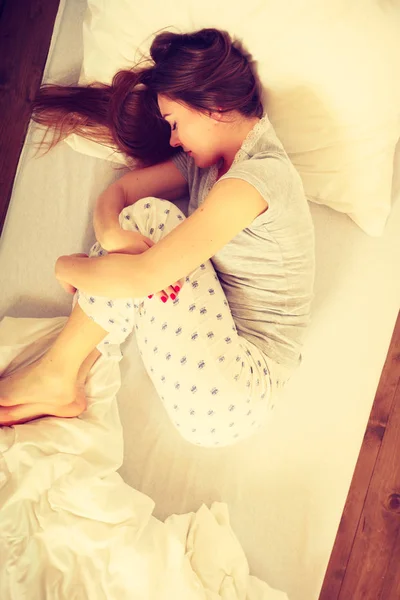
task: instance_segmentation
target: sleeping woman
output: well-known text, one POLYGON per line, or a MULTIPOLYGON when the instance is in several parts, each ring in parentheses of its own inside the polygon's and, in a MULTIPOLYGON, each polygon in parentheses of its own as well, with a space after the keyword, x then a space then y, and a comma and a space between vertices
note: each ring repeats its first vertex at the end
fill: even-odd
POLYGON ((74 417, 86 410, 85 381, 92 366, 100 355, 120 357, 119 347, 133 330, 143 362, 172 423, 186 440, 197 445, 213 447, 227 446, 248 437, 260 427, 276 402, 281 389, 301 360, 301 350, 310 313, 314 276, 314 238, 312 221, 300 178, 289 159, 263 109, 260 84, 251 56, 223 30, 205 29, 188 34, 160 33, 152 42, 149 62, 117 73, 110 86, 98 84, 85 87, 43 86, 34 105, 33 119, 54 131, 57 141, 72 132, 115 146, 136 163, 134 168, 101 193, 95 206, 93 226, 97 241, 88 255, 61 256, 55 264, 55 274, 61 285, 74 296, 72 312, 62 331, 42 358, 0 380, 0 425, 23 423, 43 416, 74 417), (188 217, 173 202, 189 196, 188 217))

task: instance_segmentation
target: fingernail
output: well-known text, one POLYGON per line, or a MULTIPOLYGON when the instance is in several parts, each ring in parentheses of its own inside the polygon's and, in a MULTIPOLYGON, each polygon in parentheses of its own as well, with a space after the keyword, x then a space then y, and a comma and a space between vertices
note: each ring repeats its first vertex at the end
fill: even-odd
POLYGON ((161 299, 164 304, 167 300, 167 297, 163 296, 162 295, 161 299))
POLYGON ((180 291, 180 287, 178 286, 173 286, 173 290, 174 288, 175 292, 179 292, 180 291))
POLYGON ((172 293, 171 292, 170 297, 173 301, 176 297, 176 295, 172 293))
POLYGON ((152 294, 147 297, 150 299, 153 297, 153 294, 152 294))

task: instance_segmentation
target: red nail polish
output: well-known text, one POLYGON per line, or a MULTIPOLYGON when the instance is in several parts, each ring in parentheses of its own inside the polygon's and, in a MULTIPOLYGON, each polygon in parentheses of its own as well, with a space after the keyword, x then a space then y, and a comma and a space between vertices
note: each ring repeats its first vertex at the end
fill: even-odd
POLYGON ((152 294, 147 297, 150 299, 153 297, 153 294, 152 294))
POLYGON ((171 293, 170 296, 171 299, 174 300, 175 300, 176 296, 175 294, 171 293))
POLYGON ((175 292, 179 292, 180 291, 180 287, 179 286, 175 286, 175 288, 173 285, 173 290, 174 288, 175 292))
POLYGON ((164 304, 167 300, 167 297, 163 296, 162 295, 161 299, 164 304))

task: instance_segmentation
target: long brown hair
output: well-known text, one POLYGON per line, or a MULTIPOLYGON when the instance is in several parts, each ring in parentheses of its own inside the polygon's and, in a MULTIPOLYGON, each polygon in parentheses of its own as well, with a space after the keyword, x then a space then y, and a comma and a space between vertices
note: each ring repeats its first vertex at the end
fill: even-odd
POLYGON ((133 69, 118 71, 109 85, 95 83, 88 86, 73 86, 43 85, 33 103, 33 120, 53 130, 51 146, 73 132, 106 145, 115 146, 128 156, 138 160, 144 165, 156 164, 172 156, 178 150, 170 146, 170 126, 161 116, 157 101, 157 94, 161 94, 175 101, 184 103, 194 109, 207 114, 216 110, 224 113, 234 110, 246 117, 263 116, 263 108, 261 98, 262 90, 251 56, 238 41, 233 41, 227 32, 210 28, 191 33, 181 34, 163 32, 155 37, 150 48, 149 66, 136 65, 133 69))

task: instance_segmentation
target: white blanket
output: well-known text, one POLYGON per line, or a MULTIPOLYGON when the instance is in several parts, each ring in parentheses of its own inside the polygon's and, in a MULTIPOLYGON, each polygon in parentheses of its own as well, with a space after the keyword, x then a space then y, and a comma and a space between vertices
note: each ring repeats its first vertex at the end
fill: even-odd
MULTIPOLYGON (((21 425, 0 428, 0 596, 2 600, 33 598, 55 600, 169 600, 173 599, 196 600, 286 600, 287 596, 250 575, 245 555, 230 526, 227 505, 215 502, 209 510, 204 504, 196 513, 171 516, 163 523, 152 516, 154 501, 125 483, 116 471, 122 465, 123 453, 122 431, 115 397, 120 385, 119 362, 101 357, 92 370, 87 384, 88 410, 78 418, 62 419, 50 417, 21 425)), ((21 319, 5 318, 0 324, 0 371, 3 375, 41 356, 66 321, 64 317, 51 319, 21 319)))

